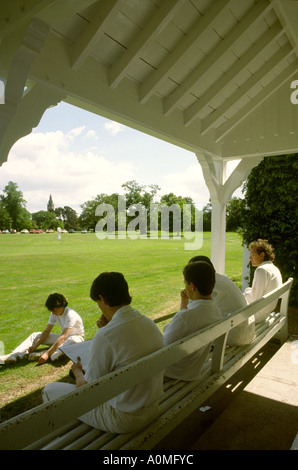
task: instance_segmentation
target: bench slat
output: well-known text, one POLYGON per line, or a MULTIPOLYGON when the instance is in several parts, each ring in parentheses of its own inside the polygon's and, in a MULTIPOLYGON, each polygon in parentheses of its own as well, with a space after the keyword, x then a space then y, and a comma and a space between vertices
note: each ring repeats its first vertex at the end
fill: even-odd
POLYGON ((73 429, 58 438, 58 437, 41 448, 44 450, 59 450, 61 449, 78 438, 84 435, 91 428, 88 425, 78 421, 78 425, 73 429))
POLYGON ((24 450, 35 450, 40 449, 49 442, 64 434, 78 426, 78 420, 74 420, 66 425, 36 441, 24 448, 24 450))
POLYGON ((83 448, 92 442, 103 434, 103 431, 90 427, 90 429, 82 436, 69 444, 65 447, 63 447, 63 450, 79 450, 83 448))

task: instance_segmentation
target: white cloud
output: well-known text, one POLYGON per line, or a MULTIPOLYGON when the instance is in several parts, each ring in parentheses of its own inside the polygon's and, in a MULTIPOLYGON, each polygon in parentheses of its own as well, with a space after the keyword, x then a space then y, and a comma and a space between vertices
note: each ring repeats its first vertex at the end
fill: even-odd
POLYGON ((125 126, 121 125, 121 124, 114 121, 109 121, 104 124, 105 129, 112 135, 115 135, 122 131, 123 131, 125 126))
MULTIPOLYGON (((17 183, 27 202, 27 209, 31 212, 46 209, 49 195, 52 194, 55 206, 69 206, 81 213, 80 205, 101 193, 111 194, 115 192, 123 194, 122 184, 130 180, 135 180, 142 185, 157 184, 161 187, 159 196, 171 192, 178 196, 191 197, 200 209, 207 204, 210 196, 203 177, 201 166, 193 159, 193 155, 189 153, 174 152, 172 147, 167 148, 163 142, 160 147, 154 139, 152 146, 146 145, 147 153, 144 149, 144 139, 140 139, 138 134, 123 133, 119 142, 92 127, 79 125, 65 131, 41 132, 35 131, 17 142, 9 153, 8 162, 0 166, 0 191, 11 181, 17 183), (85 143, 91 139, 92 146, 85 143)), ((104 121, 104 127, 114 135, 127 128, 117 123, 104 121)))
POLYGON ((81 133, 85 130, 86 126, 84 125, 82 126, 80 126, 71 130, 67 135, 72 137, 73 138, 77 137, 78 135, 83 134, 81 133))
POLYGON ((96 132, 93 130, 88 130, 86 134, 86 138, 94 138, 96 141, 98 138, 96 132))
POLYGON ((109 194, 122 191, 121 185, 128 180, 135 179, 135 171, 132 163, 128 161, 116 163, 103 157, 97 148, 87 151, 76 151, 79 145, 73 140, 79 136, 83 137, 84 125, 65 134, 60 131, 44 133, 33 133, 17 142, 11 150, 8 160, 0 169, 0 189, 4 188, 9 180, 17 183, 27 202, 27 209, 31 212, 45 209, 51 193, 56 207, 68 205, 80 213, 80 205, 90 199, 101 193, 109 194))
POLYGON ((163 176, 162 180, 162 184, 163 194, 171 192, 178 196, 191 197, 199 209, 208 203, 210 195, 207 187, 203 177, 202 170, 199 164, 195 164, 188 167, 182 172, 174 172, 167 175, 163 176))

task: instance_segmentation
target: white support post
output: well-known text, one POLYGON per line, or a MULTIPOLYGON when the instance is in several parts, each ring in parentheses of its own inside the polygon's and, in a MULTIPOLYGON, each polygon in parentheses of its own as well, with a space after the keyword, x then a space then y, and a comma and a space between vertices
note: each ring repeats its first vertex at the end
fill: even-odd
POLYGON ((217 272, 221 274, 225 273, 225 239, 226 217, 226 204, 231 198, 234 191, 244 182, 252 168, 261 161, 263 157, 256 156, 255 158, 242 159, 238 165, 227 179, 226 172, 227 161, 204 152, 201 152, 196 155, 198 160, 201 165, 205 182, 209 190, 212 207, 211 232, 211 259, 217 272))
POLYGON ((224 274, 225 268, 225 238, 226 216, 226 204, 222 203, 214 202, 213 203, 211 198, 212 205, 211 234, 211 260, 213 264, 216 271, 221 274, 224 274))

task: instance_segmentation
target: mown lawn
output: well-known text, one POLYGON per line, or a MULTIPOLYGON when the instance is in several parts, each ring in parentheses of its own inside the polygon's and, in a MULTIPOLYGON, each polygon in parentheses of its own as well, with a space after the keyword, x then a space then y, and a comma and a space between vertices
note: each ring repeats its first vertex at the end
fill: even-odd
MULTIPOLYGON (((62 240, 58 240, 57 234, 0 234, 0 311, 1 327, 0 340, 7 354, 33 331, 41 331, 47 324, 49 313, 44 306, 47 296, 53 292, 63 293, 68 299, 70 307, 75 309, 82 317, 85 325, 85 339, 92 338, 97 328, 95 323, 100 314, 97 305, 89 298, 89 292, 92 281, 102 271, 120 271, 125 275, 130 287, 130 292, 133 298, 132 305, 143 313, 151 317, 176 311, 179 306, 179 293, 183 285, 182 269, 190 258, 198 253, 210 256, 210 233, 206 232, 200 251, 185 251, 185 240, 176 238, 164 239, 150 239, 98 240, 95 234, 62 234, 62 240)), ((0 404, 3 408, 0 420, 4 420, 40 402, 40 390, 45 384, 55 380, 68 380, 68 371, 71 365, 64 359, 60 359, 55 365, 51 363, 39 366, 24 359, 13 366, 0 366, 0 404)), ((241 238, 236 233, 226 233, 226 274, 240 286, 242 273, 242 253, 241 238)))

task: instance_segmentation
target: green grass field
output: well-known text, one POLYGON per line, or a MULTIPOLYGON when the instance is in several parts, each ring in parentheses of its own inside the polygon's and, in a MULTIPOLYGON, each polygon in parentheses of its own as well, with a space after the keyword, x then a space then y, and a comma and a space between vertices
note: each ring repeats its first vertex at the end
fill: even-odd
MULTIPOLYGON (((182 269, 192 256, 199 254, 210 256, 210 233, 205 233, 202 248, 198 251, 186 251, 184 247, 185 240, 176 238, 151 240, 153 239, 98 240, 94 233, 82 234, 62 234, 62 239, 58 241, 57 234, 0 234, 0 274, 1 278, 0 295, 1 341, 7 354, 33 331, 41 331, 47 324, 49 313, 44 306, 47 296, 53 292, 60 292, 68 299, 70 307, 74 309, 82 316, 85 327, 85 339, 92 338, 97 329, 95 322, 100 314, 97 305, 89 298, 89 292, 92 281, 101 271, 119 271, 123 273, 128 282, 133 300, 131 305, 146 315, 152 317, 176 311, 180 302, 179 294, 183 284, 182 269)), ((65 368, 71 367, 60 360, 55 366, 51 363, 40 366, 23 360, 12 366, 0 366, 0 402, 2 406, 54 380, 66 374, 65 368)), ((226 233, 226 274, 240 286, 242 273, 242 249, 240 236, 233 233, 226 233)), ((5 412, 1 418, 6 419, 5 412)))

